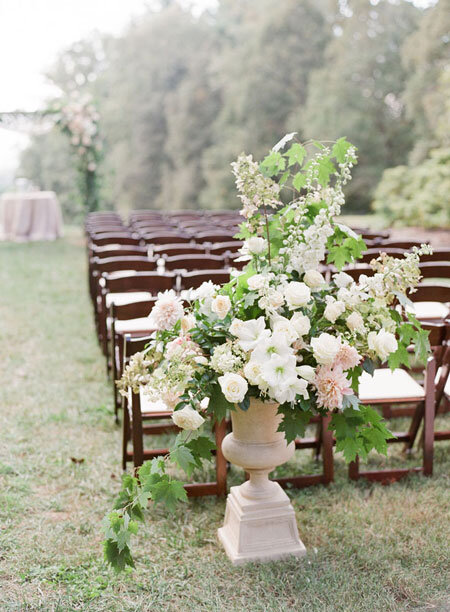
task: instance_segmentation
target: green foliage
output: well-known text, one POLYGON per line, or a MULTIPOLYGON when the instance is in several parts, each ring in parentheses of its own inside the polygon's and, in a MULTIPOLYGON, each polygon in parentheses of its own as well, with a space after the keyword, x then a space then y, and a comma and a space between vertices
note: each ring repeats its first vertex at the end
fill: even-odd
POLYGON ((347 232, 343 230, 342 227, 337 227, 333 235, 329 238, 327 243, 328 249, 327 263, 333 263, 340 271, 348 263, 355 262, 367 248, 367 247, 363 239, 359 236, 347 235, 347 232))
MULTIPOLYGON (((347 207, 353 210, 363 210, 368 208, 372 194, 385 168, 405 162, 413 141, 411 125, 406 118, 401 98, 408 73, 401 61, 401 45, 414 30, 421 12, 410 3, 381 1, 375 5, 365 0, 355 0, 350 3, 345 15, 336 15, 334 22, 338 35, 333 37, 326 49, 326 62, 310 74, 306 104, 299 107, 293 115, 292 126, 301 125, 303 136, 319 135, 320 139, 336 139, 343 133, 358 147, 361 163, 354 173, 354 177, 346 189, 347 207)), ((339 156, 343 154, 342 144, 338 143, 335 150, 339 156)))
POLYGON ((313 414, 311 410, 307 409, 302 411, 292 408, 291 404, 284 404, 279 407, 278 412, 283 415, 282 420, 279 426, 278 431, 284 432, 287 442, 289 443, 293 441, 298 437, 304 436, 306 428, 313 414))
POLYGON ((155 503, 162 503, 169 512, 173 512, 180 501, 187 502, 187 494, 182 482, 172 477, 166 470, 169 461, 178 466, 190 477, 195 467, 200 467, 203 459, 210 459, 212 451, 216 446, 209 438, 198 433, 189 432, 186 436, 184 433, 179 434, 168 456, 147 461, 138 469, 137 477, 125 474, 122 479, 122 486, 114 505, 114 510, 107 515, 102 523, 105 537, 104 546, 104 559, 117 571, 123 571, 127 566, 135 567, 130 548, 131 537, 138 533, 138 522, 143 522, 145 518, 144 512, 150 499, 155 503))
POLYGON ((394 436, 387 428, 384 423, 380 414, 369 406, 364 405, 360 405, 355 410, 355 404, 352 400, 352 406, 344 408, 342 412, 333 414, 330 427, 336 438, 336 451, 342 451, 347 462, 354 461, 357 455, 365 459, 370 451, 375 448, 379 453, 387 455, 387 440, 394 436))
POLYGON ((376 212, 381 214, 389 224, 418 226, 425 227, 450 227, 450 207, 448 201, 448 195, 450 191, 450 147, 431 151, 430 156, 424 161, 415 166, 400 166, 386 170, 375 193, 373 208, 376 212))
MULTIPOLYGON (((75 88, 92 94, 98 104, 106 143, 100 193, 106 207, 116 205, 124 211, 133 208, 229 208, 238 206, 229 164, 244 148, 259 156, 264 153, 267 142, 276 142, 282 133, 301 127, 299 138, 303 141, 312 133, 331 140, 344 133, 358 146, 363 162, 346 188, 349 208, 367 209, 384 169, 406 163, 412 147, 412 162, 424 161, 431 147, 447 147, 449 77, 445 67, 447 58, 445 33, 448 29, 448 2, 443 0, 424 12, 407 2, 379 1, 376 6, 362 0, 353 0, 349 11, 340 3, 288 0, 278 4, 270 0, 250 0, 240 3, 222 0, 216 13, 195 18, 173 1, 138 18, 119 38, 92 36, 62 52, 48 77, 66 94, 75 88)), ((35 137, 23 157, 21 172, 45 189, 55 189, 72 219, 82 208, 76 189, 76 178, 62 162, 66 153, 47 136, 35 137)), ((267 173, 282 170, 276 163, 302 166, 306 154, 301 145, 294 143, 286 159, 274 152, 267 173)), ((333 151, 338 163, 345 153, 346 144, 338 140, 333 151)), ((322 183, 332 171, 331 162, 323 160, 320 171, 322 183)), ((304 186, 304 174, 299 170, 292 186, 299 191, 304 186)))

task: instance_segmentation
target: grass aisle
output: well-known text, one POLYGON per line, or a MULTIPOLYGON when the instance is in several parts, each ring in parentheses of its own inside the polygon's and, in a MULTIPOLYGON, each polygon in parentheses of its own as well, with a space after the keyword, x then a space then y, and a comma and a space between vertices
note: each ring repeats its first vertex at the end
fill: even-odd
POLYGON ((209 498, 183 505, 174 516, 166 516, 161 508, 149 510, 153 516, 135 544, 137 571, 116 578, 102 563, 100 523, 120 484, 120 432, 113 424, 111 391, 105 380, 104 362, 96 343, 86 288, 85 255, 80 235, 73 233, 65 240, 50 244, 0 245, 0 335, 2 346, 0 377, 0 612, 13 610, 164 611, 258 611, 359 612, 448 609, 449 559, 449 445, 439 444, 436 451, 436 474, 431 480, 417 476, 390 487, 348 484, 343 464, 337 461, 337 483, 327 489, 320 487, 294 493, 293 500, 302 537, 310 553, 308 559, 232 569, 217 543, 215 533, 223 518, 224 502, 209 498))

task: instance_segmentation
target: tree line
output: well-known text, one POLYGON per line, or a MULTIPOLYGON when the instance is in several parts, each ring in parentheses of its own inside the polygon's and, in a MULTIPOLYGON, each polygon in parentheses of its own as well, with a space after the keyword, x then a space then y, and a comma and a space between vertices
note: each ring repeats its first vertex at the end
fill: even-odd
MULTIPOLYGON (((90 91, 98 107, 104 147, 102 170, 102 196, 105 208, 113 206, 124 212, 138 208, 178 209, 201 208, 238 208, 230 164, 243 150, 260 158, 284 133, 297 130, 300 139, 333 140, 344 135, 358 147, 359 163, 347 192, 347 211, 368 212, 373 200, 383 213, 398 205, 406 174, 436 168, 448 145, 449 95, 448 48, 450 17, 450 0, 442 0, 425 10, 403 0, 220 0, 217 9, 196 16, 173 0, 133 21, 120 37, 94 35, 62 52, 48 76, 67 96, 76 91, 90 91)), ((21 173, 42 186, 59 192, 66 211, 73 215, 83 208, 78 200, 68 144, 55 132, 36 135, 22 157, 21 173)))

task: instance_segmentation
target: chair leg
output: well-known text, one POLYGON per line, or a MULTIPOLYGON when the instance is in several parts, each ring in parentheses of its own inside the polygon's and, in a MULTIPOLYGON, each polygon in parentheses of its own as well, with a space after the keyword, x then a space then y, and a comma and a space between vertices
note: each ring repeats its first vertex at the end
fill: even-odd
POLYGON ((331 419, 331 414, 329 414, 321 419, 320 428, 322 440, 322 453, 323 467, 324 485, 334 481, 334 471, 333 448, 333 434, 331 430, 329 430, 329 426, 331 419))
POLYGON ((118 366, 118 360, 116 343, 116 339, 114 336, 113 341, 113 354, 112 358, 113 378, 113 389, 114 411, 115 423, 118 424, 119 420, 118 416, 119 410, 120 395, 117 388, 116 381, 119 377, 118 369, 117 364, 118 366))
POLYGON ((130 422, 129 417, 128 408, 125 404, 123 407, 123 418, 122 441, 122 469, 126 470, 127 459, 128 449, 128 445, 130 438, 130 422))
POLYGON ((215 458, 216 466, 217 496, 224 496, 227 492, 227 462, 222 452, 222 442, 227 433, 227 423, 224 418, 221 422, 217 422, 214 427, 215 439, 217 449, 215 458))
POLYGON ((351 462, 350 462, 348 470, 349 478, 352 480, 358 480, 359 478, 359 456, 356 456, 355 461, 351 462))
MULTIPOLYGON (((314 447, 313 454, 314 459, 318 462, 319 461, 322 448, 322 444, 324 443, 323 437, 324 429, 324 420, 322 417, 316 425, 316 439, 317 441, 314 447)), ((326 422, 329 423, 329 420, 326 422)))
POLYGON ((416 406, 415 412, 412 418, 408 432, 408 439, 404 446, 403 451, 407 453, 411 453, 419 430, 422 419, 424 415, 424 402, 422 402, 416 406))
POLYGON ((424 413, 423 444, 423 474, 431 477, 433 470, 434 436, 434 422, 436 406, 435 382, 436 370, 436 361, 432 359, 427 366, 425 385, 425 390, 426 394, 425 398, 424 413))
POLYGON ((140 398, 139 394, 132 393, 132 423, 131 427, 133 446, 133 461, 135 470, 143 464, 144 458, 143 437, 142 416, 140 404, 140 398))

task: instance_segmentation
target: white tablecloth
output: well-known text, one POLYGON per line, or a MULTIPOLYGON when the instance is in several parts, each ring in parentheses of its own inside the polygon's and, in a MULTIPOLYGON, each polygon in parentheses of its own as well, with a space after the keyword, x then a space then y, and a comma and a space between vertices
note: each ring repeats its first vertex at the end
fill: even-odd
POLYGON ((60 205, 54 192, 36 191, 37 192, 5 193, 0 198, 0 239, 4 240, 21 241, 54 240, 62 235, 62 217, 60 205))

